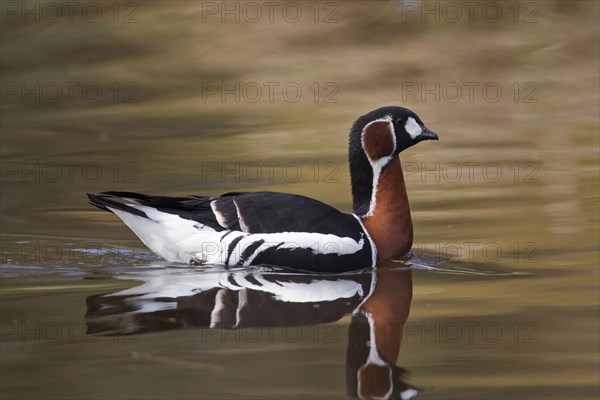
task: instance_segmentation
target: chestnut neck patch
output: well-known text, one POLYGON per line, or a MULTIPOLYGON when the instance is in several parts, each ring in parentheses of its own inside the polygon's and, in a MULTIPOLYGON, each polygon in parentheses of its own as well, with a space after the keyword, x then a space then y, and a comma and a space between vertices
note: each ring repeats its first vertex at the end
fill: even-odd
POLYGON ((365 152, 370 161, 375 161, 384 157, 388 157, 392 155, 395 149, 395 136, 392 124, 389 120, 378 120, 369 124, 364 128, 362 136, 362 143, 365 152))

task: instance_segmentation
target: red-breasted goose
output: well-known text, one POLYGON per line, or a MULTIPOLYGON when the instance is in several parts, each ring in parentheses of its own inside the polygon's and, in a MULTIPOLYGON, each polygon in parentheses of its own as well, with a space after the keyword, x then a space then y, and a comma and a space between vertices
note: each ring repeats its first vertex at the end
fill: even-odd
POLYGON ((228 193, 218 197, 200 196, 171 197, 157 196, 128 192, 106 192, 88 195, 92 204, 104 210, 114 212, 156 254, 171 262, 223 264, 228 265, 274 265, 319 272, 339 272, 373 267, 389 258, 407 253, 412 246, 413 229, 406 189, 399 157, 400 152, 423 140, 437 140, 439 136, 426 128, 420 118, 409 109, 398 107, 383 107, 362 116, 353 124, 350 132, 349 157, 354 212, 346 214, 322 202, 299 195, 270 192, 228 193))

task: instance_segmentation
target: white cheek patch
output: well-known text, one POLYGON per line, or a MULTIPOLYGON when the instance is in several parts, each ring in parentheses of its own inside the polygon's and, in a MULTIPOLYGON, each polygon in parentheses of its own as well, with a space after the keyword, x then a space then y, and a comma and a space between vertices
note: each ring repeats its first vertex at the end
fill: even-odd
POLYGON ((413 117, 409 117, 408 120, 405 125, 405 129, 406 131, 410 136, 413 140, 422 133, 422 130, 420 126, 413 117))

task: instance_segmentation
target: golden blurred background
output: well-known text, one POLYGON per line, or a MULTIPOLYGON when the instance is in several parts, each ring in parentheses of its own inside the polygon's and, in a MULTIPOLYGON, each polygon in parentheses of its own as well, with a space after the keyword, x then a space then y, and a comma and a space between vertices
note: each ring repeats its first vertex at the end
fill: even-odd
MULTIPOLYGON (((500 322, 507 331, 514 323, 535 322, 539 328, 539 342, 530 345, 508 341, 491 346, 415 343, 403 347, 400 360, 420 385, 434 389, 429 398, 563 398, 598 398, 599 93, 599 3, 595 1, 380 1, 299 1, 253 2, 172 1, 88 2, 2 1, 1 6, 1 50, 2 264, 47 267, 42 259, 13 251, 22 242, 95 241, 110 246, 137 239, 114 217, 88 206, 85 192, 124 190, 170 195, 223 193, 229 191, 270 190, 305 194, 350 212, 351 204, 347 160, 347 133, 355 118, 382 105, 400 105, 414 110, 441 141, 422 143, 402 154, 415 228, 415 252, 424 259, 433 253, 476 271, 500 271, 509 278, 416 273, 410 321, 468 321, 482 317, 500 322)), ((142 369, 130 368, 122 347, 109 342, 95 347, 79 342, 69 358, 51 344, 2 343, 3 398, 92 397, 186 398, 203 396, 235 398, 261 392, 260 397, 343 398, 343 375, 326 366, 341 364, 342 345, 304 354, 296 349, 238 348, 225 358, 213 353, 213 364, 222 363, 223 371, 171 354, 168 345, 183 353, 195 345, 192 332, 149 337, 130 347, 153 354, 156 348, 168 355, 147 360, 142 369), (301 361, 287 368, 280 391, 253 392, 253 383, 275 384, 264 376, 276 377, 286 349, 301 361), (265 375, 236 371, 248 350, 265 375), (235 369, 239 384, 229 382, 228 368, 235 369), (311 378, 309 387, 290 376, 311 378), (80 371, 79 384, 66 383, 80 371)), ((99 290, 93 281, 65 281, 52 264, 59 286, 22 275, 3 279, 2 320, 82 318, 82 295, 99 290)), ((66 259, 64 264, 78 272, 86 267, 66 259)))

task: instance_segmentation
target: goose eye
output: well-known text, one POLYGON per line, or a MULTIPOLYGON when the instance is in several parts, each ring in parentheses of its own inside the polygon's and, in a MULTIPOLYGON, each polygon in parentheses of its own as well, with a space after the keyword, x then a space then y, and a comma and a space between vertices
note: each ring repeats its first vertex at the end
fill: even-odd
POLYGON ((397 118, 396 121, 397 124, 400 124, 404 122, 403 118, 397 118))

